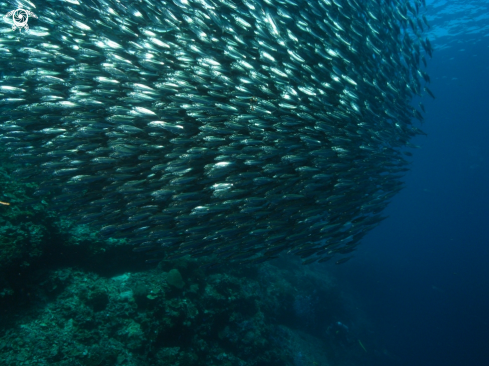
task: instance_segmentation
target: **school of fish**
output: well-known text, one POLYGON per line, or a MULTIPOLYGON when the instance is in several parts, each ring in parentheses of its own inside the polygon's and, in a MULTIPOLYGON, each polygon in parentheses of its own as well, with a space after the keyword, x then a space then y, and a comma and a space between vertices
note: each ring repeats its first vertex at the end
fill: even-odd
POLYGON ((22 6, 38 16, 29 20, 29 30, 14 30, 6 20, 0 24, 0 147, 19 168, 12 173, 15 179, 39 183, 35 195, 64 214, 92 227, 106 237, 126 238, 139 251, 149 251, 170 259, 186 255, 197 257, 212 255, 219 261, 259 262, 273 258, 284 251, 300 256, 305 264, 345 255, 337 263, 348 260, 363 236, 383 220, 382 211, 403 185, 401 178, 408 168, 406 147, 414 147, 410 138, 423 133, 417 126, 423 119, 424 105, 412 106, 414 96, 434 95, 426 85, 430 82, 425 66, 434 49, 424 33, 429 27, 424 13, 424 0, 171 0, 50 0, 35 3, 20 0, 8 3, 0 2, 0 15, 22 6))

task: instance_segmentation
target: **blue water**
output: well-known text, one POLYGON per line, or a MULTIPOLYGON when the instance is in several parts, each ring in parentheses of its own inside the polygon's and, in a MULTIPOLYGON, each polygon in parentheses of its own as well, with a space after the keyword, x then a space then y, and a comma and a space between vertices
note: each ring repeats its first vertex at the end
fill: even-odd
POLYGON ((386 212, 390 217, 365 238, 354 260, 335 269, 337 277, 346 291, 356 298, 360 308, 366 313, 372 323, 372 334, 382 339, 383 347, 373 351, 377 353, 375 364, 428 366, 489 365, 489 18, 489 1, 441 1, 430 7, 428 12, 436 51, 428 69, 432 82, 430 87, 436 96, 436 100, 423 99, 427 112, 423 129, 429 136, 416 138, 414 142, 423 148, 414 151, 411 170, 405 178, 406 188, 393 199, 386 212))
MULTIPOLYGON (((327 262, 323 267, 334 274, 335 280, 355 312, 368 323, 368 331, 351 335, 353 345, 346 347, 362 352, 355 340, 360 339, 365 348, 365 362, 354 366, 374 365, 379 366, 489 366, 489 1, 450 1, 428 1, 427 18, 432 26, 429 37, 435 49, 434 58, 429 61, 428 73, 432 81, 430 88, 436 96, 436 101, 426 96, 422 99, 427 111, 422 129, 429 135, 418 137, 412 142, 422 147, 413 151, 411 170, 405 176, 405 188, 392 201, 384 213, 390 217, 365 237, 352 260, 338 267, 327 262)), ((312 293, 295 299, 293 304, 296 315, 308 328, 313 328, 313 314, 317 302, 312 293)), ((307 359, 299 350, 293 359, 296 365, 307 365, 307 359)), ((353 319, 339 319, 354 328, 353 319)), ((326 332, 315 331, 325 337, 326 332)))

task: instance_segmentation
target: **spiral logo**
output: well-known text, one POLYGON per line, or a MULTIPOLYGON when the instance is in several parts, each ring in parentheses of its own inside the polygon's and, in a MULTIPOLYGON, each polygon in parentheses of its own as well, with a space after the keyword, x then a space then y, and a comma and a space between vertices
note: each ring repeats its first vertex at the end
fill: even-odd
POLYGON ((13 15, 12 18, 15 26, 19 28, 22 28, 27 25, 28 19, 28 15, 25 9, 18 9, 16 10, 15 10, 13 15))
POLYGON ((13 25, 12 26, 12 30, 16 30, 18 27, 19 31, 25 28, 26 32, 29 28, 27 23, 28 23, 29 16, 34 17, 32 18, 37 18, 37 16, 32 12, 31 11, 20 8, 15 10, 11 11, 5 15, 5 18, 9 18, 11 17, 13 25))

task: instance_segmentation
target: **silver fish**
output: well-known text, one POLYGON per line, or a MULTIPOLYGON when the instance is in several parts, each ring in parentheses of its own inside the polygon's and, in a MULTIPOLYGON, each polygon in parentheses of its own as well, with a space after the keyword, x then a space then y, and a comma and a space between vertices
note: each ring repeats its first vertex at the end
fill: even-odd
MULTIPOLYGON (((19 179, 42 181, 35 195, 51 194, 55 206, 106 236, 125 237, 142 252, 161 251, 168 257, 216 255, 218 260, 257 263, 287 251, 300 256, 307 263, 328 261, 336 254, 352 253, 365 233, 380 223, 380 214, 390 200, 402 187, 399 176, 408 169, 404 150, 412 137, 423 133, 412 119, 423 120, 422 112, 409 105, 413 95, 434 94, 424 85, 431 80, 420 64, 433 55, 433 47, 423 33, 429 25, 417 3, 414 9, 407 0, 389 2, 302 0, 268 1, 194 0, 166 2, 164 11, 152 0, 125 5, 115 0, 95 0, 85 4, 52 1, 36 11, 41 22, 33 23, 24 44, 7 32, 0 37, 0 136, 3 150, 18 164, 30 163, 29 170, 17 169, 19 179)), ((9 5, 0 2, 0 10, 7 14, 9 5)))

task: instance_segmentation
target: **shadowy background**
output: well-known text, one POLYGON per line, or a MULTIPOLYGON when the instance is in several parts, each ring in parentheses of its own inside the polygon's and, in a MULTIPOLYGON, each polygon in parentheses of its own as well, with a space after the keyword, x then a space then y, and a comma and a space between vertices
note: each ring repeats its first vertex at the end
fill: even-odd
POLYGON ((427 110, 422 128, 429 136, 416 138, 413 142, 423 147, 414 151, 413 165, 405 178, 406 188, 397 195, 385 212, 390 217, 364 239, 354 259, 345 265, 334 268, 340 286, 358 296, 357 302, 375 326, 372 331, 385 343, 384 355, 385 365, 472 365, 489 365, 489 136, 489 39, 474 44, 459 36, 458 46, 436 52, 429 64, 428 72, 432 81, 431 88, 437 99, 422 98, 427 110))

